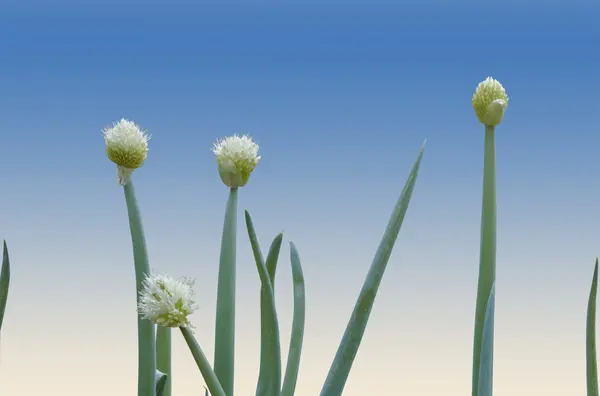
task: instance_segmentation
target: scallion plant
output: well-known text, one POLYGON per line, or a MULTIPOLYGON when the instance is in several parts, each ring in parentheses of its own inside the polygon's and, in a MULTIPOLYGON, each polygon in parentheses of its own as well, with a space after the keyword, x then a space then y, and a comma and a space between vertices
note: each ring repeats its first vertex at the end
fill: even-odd
MULTIPOLYGON (((123 187, 128 214, 133 248, 134 267, 136 283, 136 301, 143 288, 143 283, 150 271, 147 251, 141 216, 132 181, 132 175, 135 170, 141 167, 147 158, 149 135, 133 122, 122 118, 120 121, 103 130, 108 158, 117 165, 117 181, 123 187)), ((155 325, 150 321, 138 315, 137 319, 138 335, 138 396, 157 396, 157 393, 162 393, 161 385, 167 387, 170 380, 170 373, 161 373, 156 370, 156 336, 155 325)), ((170 338, 162 337, 162 343, 170 343, 170 338)), ((170 356, 161 355, 165 359, 170 359, 170 356)), ((170 367, 170 364, 163 364, 162 367, 170 367)), ((163 346, 162 351, 171 349, 163 346)))
POLYGON ((472 396, 491 396, 493 389, 493 351, 494 329, 495 286, 496 266, 496 170, 495 147, 495 127, 501 123, 508 104, 508 98, 502 85, 493 78, 489 77, 478 85, 472 98, 472 104, 478 119, 485 127, 483 184, 481 226, 480 261, 476 305, 473 354, 472 396))

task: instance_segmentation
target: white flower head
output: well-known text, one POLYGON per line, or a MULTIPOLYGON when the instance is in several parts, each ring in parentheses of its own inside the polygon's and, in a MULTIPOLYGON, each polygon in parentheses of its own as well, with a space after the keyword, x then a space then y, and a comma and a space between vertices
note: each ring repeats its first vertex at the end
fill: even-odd
POLYGON ((152 274, 147 276, 143 283, 143 288, 139 295, 138 309, 143 319, 147 319, 161 326, 168 327, 193 327, 187 317, 198 308, 195 301, 194 280, 187 278, 175 279, 167 275, 157 274, 152 274))
POLYGON ((501 123, 505 111, 508 105, 508 97, 502 85, 496 80, 490 77, 489 77, 478 85, 472 99, 472 104, 478 119, 482 123, 489 126, 495 126, 501 123))
POLYGON ((258 154, 259 146, 252 140, 250 136, 244 135, 241 136, 235 135, 217 141, 214 145, 213 152, 216 156, 220 176, 225 185, 231 188, 235 188, 243 186, 248 182, 250 175, 255 168, 261 158, 258 154))
POLYGON ((119 183, 123 185, 127 184, 130 180, 132 171, 142 166, 147 157, 149 135, 133 122, 122 118, 120 121, 103 130, 108 158, 118 166, 118 175, 119 183))

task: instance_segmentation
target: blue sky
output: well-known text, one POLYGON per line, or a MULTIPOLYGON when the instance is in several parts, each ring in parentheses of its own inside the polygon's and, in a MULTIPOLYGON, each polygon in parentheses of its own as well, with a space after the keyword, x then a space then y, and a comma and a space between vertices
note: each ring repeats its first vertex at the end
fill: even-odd
MULTIPOLYGON (((123 117, 133 119, 152 134, 148 162, 133 175, 145 223, 152 265, 159 270, 197 278, 202 309, 195 320, 207 354, 211 356, 219 237, 227 191, 220 182, 210 148, 217 137, 248 132, 259 142, 263 159, 240 195, 240 209, 250 209, 263 247, 281 230, 297 244, 304 264, 308 290, 307 337, 299 395, 317 395, 389 215, 424 138, 428 142, 416 189, 345 395, 365 394, 364 383, 376 383, 382 395, 465 394, 470 386, 470 359, 478 260, 483 131, 470 105, 476 85, 490 74, 504 84, 511 102, 497 133, 498 191, 498 253, 496 385, 498 396, 536 390, 549 396, 584 391, 583 328, 586 296, 600 239, 598 150, 600 7, 590 2, 527 2, 514 0, 500 3, 461 2, 448 6, 434 2, 353 4, 338 2, 235 4, 131 2, 46 3, 3 1, 0 5, 0 161, 3 185, 0 197, 0 231, 7 238, 13 259, 13 283, 3 335, 0 393, 39 392, 38 382, 25 382, 26 376, 37 375, 44 384, 62 384, 50 368, 79 374, 81 381, 62 385, 66 395, 80 395, 101 368, 129 391, 135 389, 135 323, 131 255, 125 208, 113 165, 106 158, 100 129, 123 117), (110 349, 87 345, 90 336, 110 338, 123 354, 116 363, 110 349), (437 382, 426 378, 430 368, 440 372, 437 382), (51 359, 59 353, 65 356, 60 365, 51 359), (122 326, 101 327, 122 319, 122 326), (380 375, 394 373, 386 383, 380 375)), ((252 389, 258 359, 258 282, 243 225, 240 219, 239 264, 240 327, 238 389, 252 389)), ((283 250, 277 298, 284 338, 289 330, 291 307, 288 250, 283 250)), ((203 389, 184 345, 177 344, 180 373, 174 378, 175 390, 185 394, 203 389)), ((110 389, 101 383, 98 396, 110 389)))

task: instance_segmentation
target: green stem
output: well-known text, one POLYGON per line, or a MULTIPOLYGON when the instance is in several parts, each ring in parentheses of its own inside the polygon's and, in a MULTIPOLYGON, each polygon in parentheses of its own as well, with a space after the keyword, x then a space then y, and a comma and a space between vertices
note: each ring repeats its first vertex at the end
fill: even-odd
POLYGON ((595 330, 596 304, 598 280, 598 259, 596 259, 592 283, 589 295, 587 311, 586 330, 586 370, 587 392, 587 396, 598 396, 598 379, 596 353, 596 334, 595 330))
MULTIPOLYGON (((485 130, 482 210, 480 256, 479 273, 476 306, 474 334, 472 385, 472 396, 478 396, 480 364, 486 308, 490 293, 495 280, 496 264, 496 193, 495 144, 494 127, 486 125, 485 130)), ((490 358, 493 362, 493 346, 490 352, 490 358)))
MULTIPOLYGON (((138 396, 155 396, 156 355, 155 346, 155 326, 151 321, 142 319, 139 313, 137 317, 138 323, 138 396)), ((135 191, 132 182, 130 182, 124 186, 125 196, 129 219, 133 249, 136 284, 136 302, 139 295, 143 288, 143 281, 150 272, 149 267, 147 252, 141 217, 135 195, 135 191)))
POLYGON ((211 396, 227 396, 215 373, 210 366, 210 365, 200 346, 189 329, 184 327, 180 327, 181 332, 203 377, 207 387, 211 394, 211 396))
POLYGON ((237 188, 232 188, 227 202, 222 237, 218 279, 215 337, 214 372, 222 385, 227 396, 233 396, 234 384, 235 325, 236 266, 236 239, 237 217, 237 202, 238 192, 237 188))
POLYGON ((163 326, 157 326, 156 348, 157 370, 167 375, 166 384, 163 391, 163 396, 171 396, 172 373, 171 366, 171 329, 163 326))

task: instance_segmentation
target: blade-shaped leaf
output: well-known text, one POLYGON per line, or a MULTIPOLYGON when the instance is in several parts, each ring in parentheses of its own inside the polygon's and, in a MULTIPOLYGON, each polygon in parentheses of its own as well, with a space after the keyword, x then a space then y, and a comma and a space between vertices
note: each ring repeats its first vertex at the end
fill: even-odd
POLYGON ((356 303, 324 385, 320 394, 322 396, 341 396, 350 371, 364 334, 375 298, 407 210, 417 177, 425 145, 424 142, 399 199, 395 207, 368 273, 356 303))
POLYGON ((596 334, 595 329, 596 303, 598 280, 598 259, 596 259, 592 283, 589 295, 587 311, 586 336, 586 369, 587 391, 587 396, 598 396, 598 379, 596 353, 596 334))
POLYGON ((495 297, 495 282, 491 290, 487 303, 486 312, 483 331, 482 344, 479 373, 478 392, 478 396, 492 396, 493 390, 493 358, 494 336, 495 297))
POLYGON ((167 374, 161 372, 161 371, 157 370, 156 373, 155 379, 156 383, 156 396, 166 396, 164 392, 168 379, 168 378, 167 374))
POLYGON ((2 266, 0 272, 0 330, 2 327, 2 325, 6 307, 10 280, 10 263, 8 251, 6 241, 4 241, 3 246, 3 255, 2 266))
POLYGON ((298 252, 294 244, 290 241, 290 255, 293 279, 294 301, 292 329, 291 337, 285 375, 282 390, 281 396, 292 396, 294 395, 300 364, 303 341, 305 321, 305 283, 301 263, 298 252))
MULTIPOLYGON (((281 391, 281 358, 279 332, 279 328, 274 295, 269 273, 263 259, 250 214, 246 210, 245 215, 248 233, 255 259, 261 282, 261 311, 263 321, 261 335, 265 336, 261 341, 261 369, 256 394, 258 396, 279 396, 281 391)), ((279 234, 273 242, 271 252, 272 260, 274 255, 279 253, 283 235, 279 234)))

